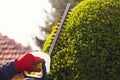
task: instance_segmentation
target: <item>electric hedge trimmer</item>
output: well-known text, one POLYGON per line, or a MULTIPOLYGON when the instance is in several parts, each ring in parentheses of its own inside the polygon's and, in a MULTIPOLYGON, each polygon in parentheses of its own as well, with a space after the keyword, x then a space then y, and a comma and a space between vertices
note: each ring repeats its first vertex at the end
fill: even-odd
POLYGON ((49 74, 50 68, 50 62, 51 64, 50 57, 54 54, 52 52, 54 48, 56 42, 59 36, 59 34, 64 24, 64 22, 68 13, 70 9, 70 5, 71 6, 69 2, 66 7, 63 15, 62 18, 61 22, 55 36, 53 41, 52 42, 51 46, 49 50, 49 55, 45 54, 47 53, 39 52, 35 52, 37 53, 33 52, 33 56, 34 55, 42 58, 46 61, 42 63, 37 63, 33 66, 36 68, 40 70, 40 72, 32 72, 24 71, 25 76, 32 78, 34 78, 34 80, 46 80, 47 74, 48 72, 49 74))

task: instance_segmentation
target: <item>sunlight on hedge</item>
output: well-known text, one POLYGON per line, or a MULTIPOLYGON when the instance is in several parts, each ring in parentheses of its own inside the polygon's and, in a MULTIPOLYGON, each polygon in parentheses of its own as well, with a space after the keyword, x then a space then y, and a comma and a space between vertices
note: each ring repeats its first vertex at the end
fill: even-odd
MULTIPOLYGON (((65 22, 65 24, 61 32, 54 49, 53 52, 55 54, 52 58, 51 70, 50 75, 48 75, 49 80, 120 80, 120 45, 119 47, 120 41, 120 0, 84 0, 74 7, 70 13, 69 11, 69 14, 65 22)), ((49 48, 54 37, 56 30, 59 26, 55 26, 46 41, 43 50, 44 52, 48 53, 49 48)))

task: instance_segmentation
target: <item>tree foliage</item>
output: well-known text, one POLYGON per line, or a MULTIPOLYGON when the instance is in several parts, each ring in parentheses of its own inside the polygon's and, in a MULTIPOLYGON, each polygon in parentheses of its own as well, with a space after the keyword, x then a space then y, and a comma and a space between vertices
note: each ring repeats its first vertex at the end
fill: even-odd
MULTIPOLYGON (((66 20, 63 28, 58 39, 54 49, 53 52, 55 54, 52 58, 51 71, 49 77, 48 75, 49 80, 120 80, 120 30, 120 0, 84 0, 74 7, 72 10, 69 14, 66 20)), ((58 28, 58 25, 55 25, 51 33, 48 37, 44 45, 43 51, 47 53, 49 49, 57 28, 58 28)))

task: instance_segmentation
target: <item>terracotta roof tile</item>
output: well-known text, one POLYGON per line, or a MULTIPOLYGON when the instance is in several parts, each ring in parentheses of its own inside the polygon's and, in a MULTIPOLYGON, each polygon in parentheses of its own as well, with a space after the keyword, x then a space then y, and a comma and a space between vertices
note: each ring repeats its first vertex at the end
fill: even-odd
POLYGON ((0 32, 0 66, 5 63, 15 59, 19 57, 25 53, 26 52, 31 51, 33 50, 29 47, 26 47, 21 44, 16 42, 15 40, 11 39, 6 36, 3 36, 0 32))

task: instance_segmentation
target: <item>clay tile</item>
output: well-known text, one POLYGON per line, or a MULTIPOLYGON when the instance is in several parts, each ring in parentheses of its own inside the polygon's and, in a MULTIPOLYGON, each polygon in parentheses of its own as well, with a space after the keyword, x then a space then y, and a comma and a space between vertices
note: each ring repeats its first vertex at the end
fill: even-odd
POLYGON ((6 55, 5 53, 3 58, 6 59, 6 55))
POLYGON ((1 54, 2 50, 0 47, 0 52, 1 54))
POLYGON ((15 59, 15 54, 12 54, 11 57, 13 59, 15 59))
POLYGON ((13 50, 13 51, 15 55, 18 51, 17 50, 13 50))
POLYGON ((5 43, 4 48, 7 48, 8 44, 6 44, 5 43))
POLYGON ((4 56, 4 51, 6 51, 2 49, 2 52, 1 52, 4 56))
POLYGON ((16 58, 20 58, 18 57, 22 56, 22 54, 18 54, 17 53, 16 58))
POLYGON ((7 59, 7 54, 4 54, 4 55, 3 59, 7 59))
POLYGON ((5 45, 0 45, 0 48, 3 48, 4 46, 5 45))
POLYGON ((0 58, 1 60, 4 56, 4 54, 0 54, 0 58))
POLYGON ((4 44, 6 42, 4 40, 0 40, 0 44, 4 44))
POLYGON ((13 54, 7 54, 3 57, 7 60, 10 60, 12 55, 13 54))
POLYGON ((7 61, 4 59, 0 61, 1 63, 2 64, 3 64, 7 61))
POLYGON ((9 50, 10 49, 14 49, 14 46, 12 45, 8 45, 9 50))
POLYGON ((10 50, 11 55, 12 54, 15 54, 16 52, 16 50, 12 49, 14 50, 10 50))
POLYGON ((5 55, 6 60, 12 59, 10 58, 12 57, 8 54, 5 55))
POLYGON ((19 54, 15 54, 15 59, 19 57, 19 54))
POLYGON ((1 44, 4 44, 5 42, 4 38, 3 40, 2 38, 0 41, 1 44))
POLYGON ((8 49, 7 48, 6 53, 9 53, 10 50, 8 49))
POLYGON ((3 52, 5 56, 7 53, 8 55, 7 50, 3 50, 2 54, 3 52))
POLYGON ((5 49, 7 49, 7 45, 5 44, 6 45, 1 45, 0 48, 5 49))
POLYGON ((9 50, 9 53, 12 54, 13 54, 13 50, 9 50))

